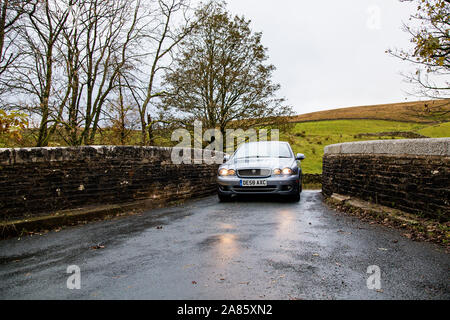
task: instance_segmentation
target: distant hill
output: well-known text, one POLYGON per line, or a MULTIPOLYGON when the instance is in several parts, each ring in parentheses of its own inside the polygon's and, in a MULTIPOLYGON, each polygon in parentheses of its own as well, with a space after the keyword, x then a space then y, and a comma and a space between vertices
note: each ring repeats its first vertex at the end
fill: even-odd
POLYGON ((331 120, 356 119, 385 120, 406 122, 427 123, 445 122, 450 121, 450 100, 429 100, 427 101, 420 101, 397 103, 377 105, 365 106, 349 107, 309 113, 299 115, 290 117, 289 122, 301 122, 331 120))

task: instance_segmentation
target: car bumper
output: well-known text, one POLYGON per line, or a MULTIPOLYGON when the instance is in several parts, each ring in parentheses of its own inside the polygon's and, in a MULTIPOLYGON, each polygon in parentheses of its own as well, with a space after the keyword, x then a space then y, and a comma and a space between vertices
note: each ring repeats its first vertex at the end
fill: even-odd
POLYGON ((290 176, 273 177, 263 178, 253 178, 256 179, 263 179, 267 180, 267 186, 261 187, 241 187, 239 182, 243 179, 249 179, 247 178, 241 178, 236 176, 232 177, 217 177, 218 188, 218 192, 225 195, 240 194, 278 194, 289 195, 294 194, 299 192, 298 188, 299 184, 299 176, 295 175, 290 176))

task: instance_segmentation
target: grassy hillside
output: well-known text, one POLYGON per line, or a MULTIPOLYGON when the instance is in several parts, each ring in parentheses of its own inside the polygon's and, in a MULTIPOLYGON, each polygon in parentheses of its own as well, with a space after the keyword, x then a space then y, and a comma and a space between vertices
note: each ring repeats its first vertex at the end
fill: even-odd
POLYGON ((320 121, 296 123, 294 127, 288 132, 281 132, 281 140, 289 141, 295 153, 305 153, 306 159, 302 162, 302 166, 305 173, 322 173, 322 159, 324 147, 330 144, 345 142, 384 139, 397 139, 413 137, 446 137, 450 136, 450 122, 438 124, 419 123, 381 120, 328 120, 324 121, 320 121))
POLYGON ((368 106, 343 108, 291 116, 288 121, 294 123, 292 129, 282 131, 280 139, 290 141, 295 153, 305 153, 306 159, 301 163, 305 173, 322 173, 322 160, 324 147, 331 144, 346 142, 370 140, 437 137, 450 137, 450 104, 448 100, 431 100, 368 106))
POLYGON ((449 137, 450 135, 450 122, 445 122, 447 123, 444 123, 428 126, 420 130, 419 129, 419 133, 429 137, 437 137, 435 138, 442 137, 449 137))
POLYGON ((427 101, 421 101, 398 103, 378 105, 354 107, 342 108, 297 115, 290 118, 290 122, 320 121, 324 120, 347 119, 363 119, 386 120, 390 120, 408 122, 431 123, 432 122, 449 121, 450 103, 448 100, 429 100, 427 101))

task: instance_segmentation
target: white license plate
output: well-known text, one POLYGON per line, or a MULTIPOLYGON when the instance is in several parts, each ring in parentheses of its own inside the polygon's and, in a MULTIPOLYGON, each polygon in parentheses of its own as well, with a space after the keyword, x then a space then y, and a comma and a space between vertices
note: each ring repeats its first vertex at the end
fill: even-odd
POLYGON ((263 179, 242 179, 244 180, 240 180, 240 186, 245 187, 265 186, 267 186, 267 180, 263 179))

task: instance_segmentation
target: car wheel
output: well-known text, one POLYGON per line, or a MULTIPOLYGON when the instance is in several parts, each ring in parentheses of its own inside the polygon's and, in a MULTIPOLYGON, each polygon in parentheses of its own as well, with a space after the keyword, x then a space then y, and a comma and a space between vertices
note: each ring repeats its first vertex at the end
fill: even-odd
POLYGON ((231 196, 230 195, 226 195, 221 193, 218 193, 218 197, 220 202, 227 202, 231 200, 231 196))
POLYGON ((300 200, 300 193, 296 193, 295 195, 291 196, 291 201, 295 202, 299 202, 300 200))

